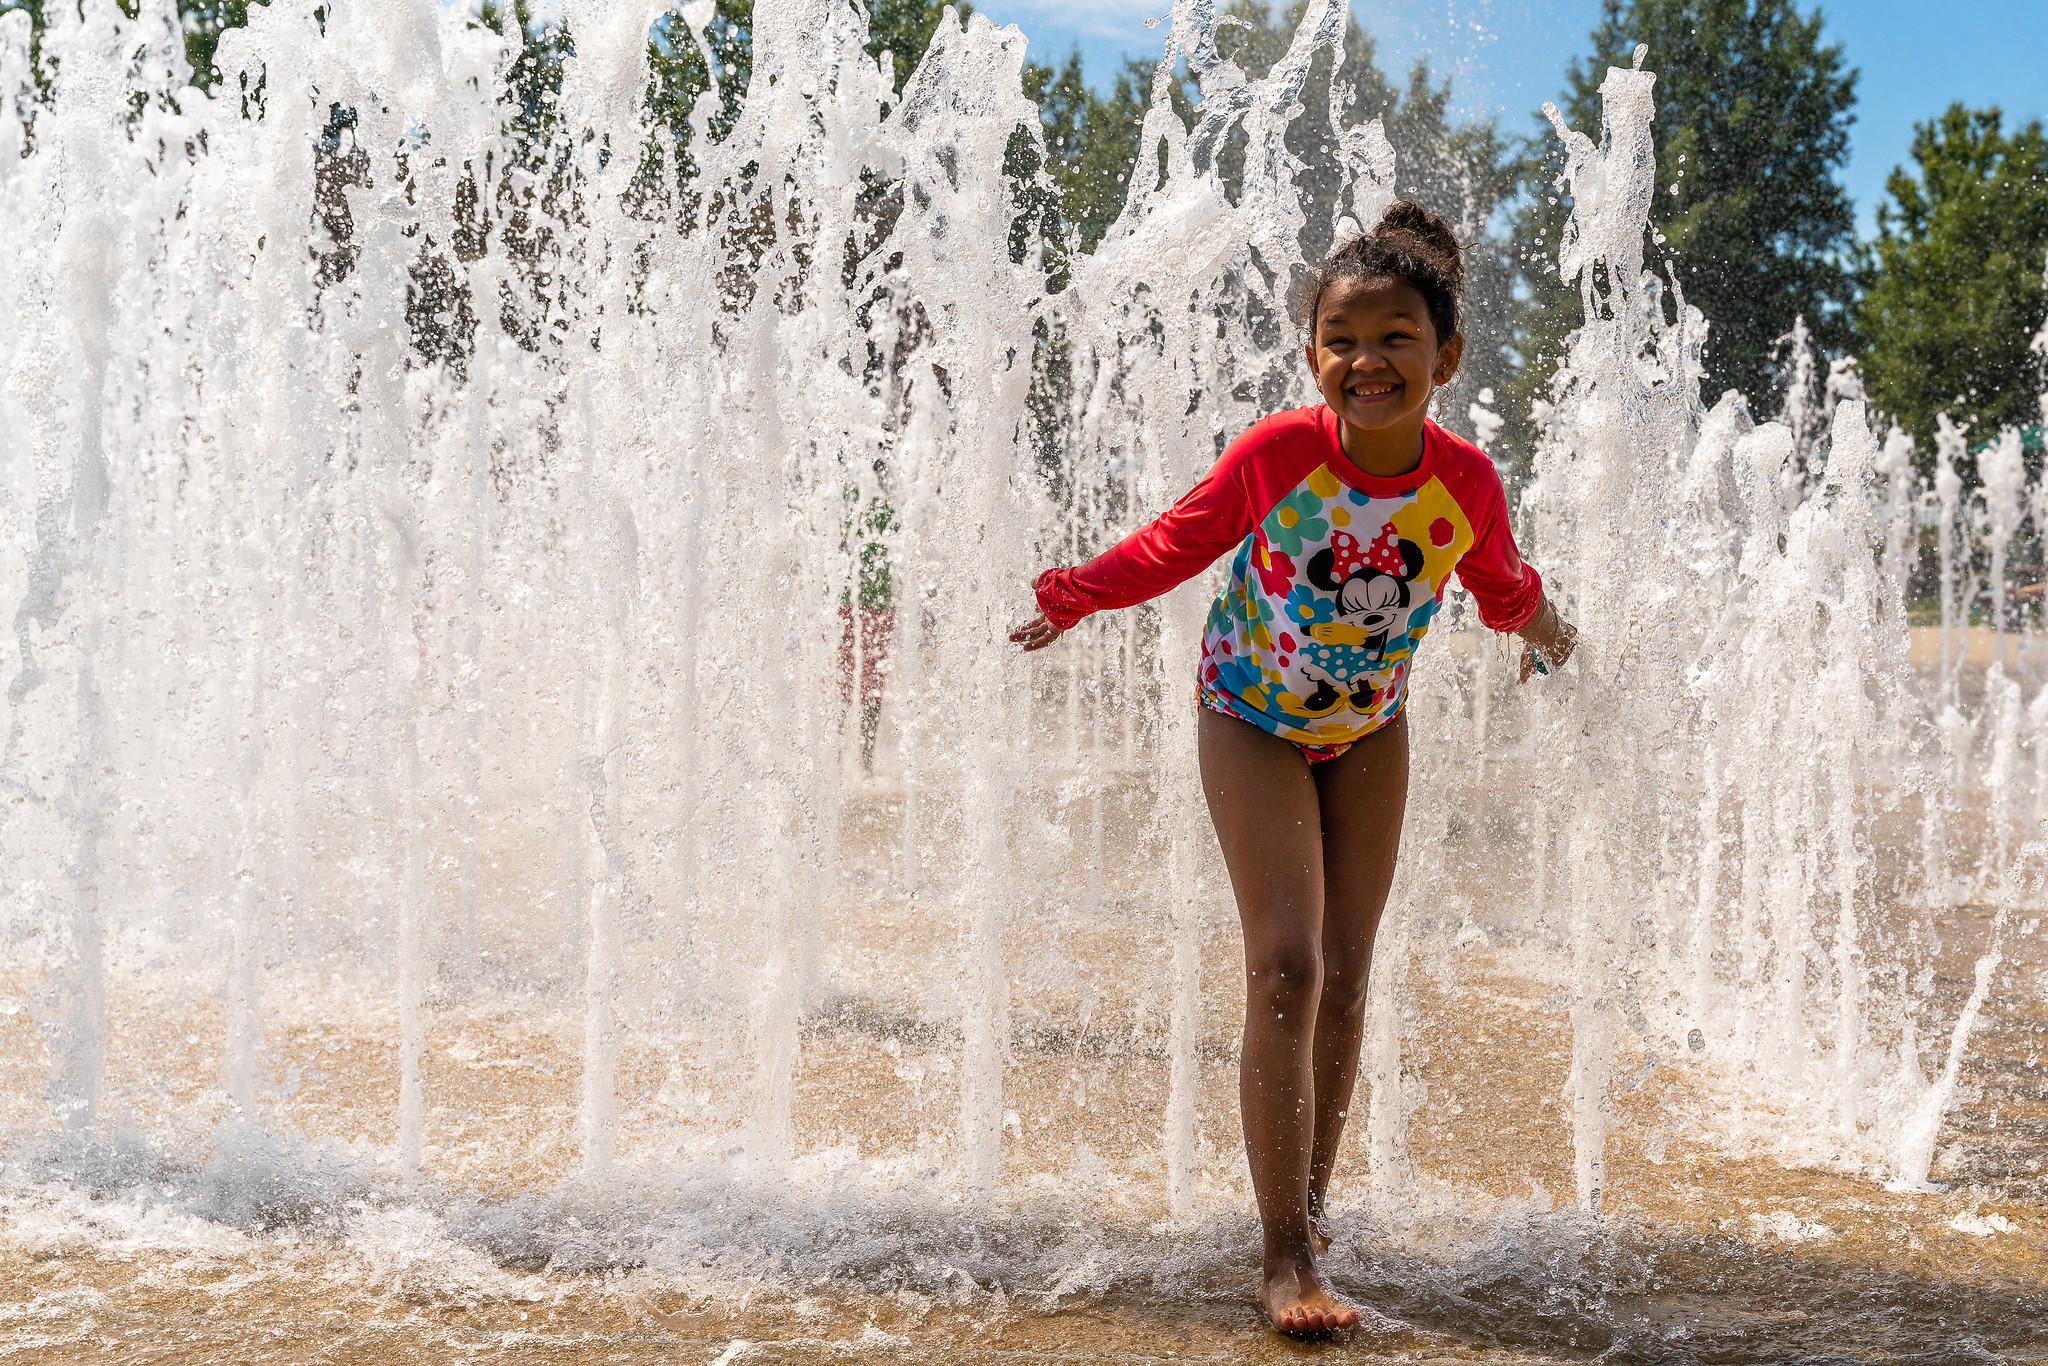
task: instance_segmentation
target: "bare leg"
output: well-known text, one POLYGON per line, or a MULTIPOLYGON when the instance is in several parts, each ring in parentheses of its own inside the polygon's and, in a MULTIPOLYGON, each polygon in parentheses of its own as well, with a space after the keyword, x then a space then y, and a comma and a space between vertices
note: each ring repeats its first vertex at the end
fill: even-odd
POLYGON ((1315 1017, 1323 992, 1324 836, 1317 782, 1298 749, 1243 722, 1203 709, 1198 724, 1203 785, 1238 903, 1246 948, 1247 998, 1240 1071, 1240 1102, 1250 1167, 1264 1231, 1262 1305, 1279 1330, 1297 1332, 1349 1326, 1358 1320, 1357 1310, 1332 1298, 1322 1282, 1310 1227, 1310 1168, 1315 1135, 1315 1017))
POLYGON ((1374 939, 1395 872, 1409 774, 1405 711, 1390 724, 1353 745, 1342 757, 1310 767, 1319 796, 1324 873, 1323 976, 1314 1037, 1315 1126, 1309 1180, 1309 1207, 1318 1251, 1327 1251, 1330 1241, 1314 1226, 1321 1219, 1357 1075, 1374 939))

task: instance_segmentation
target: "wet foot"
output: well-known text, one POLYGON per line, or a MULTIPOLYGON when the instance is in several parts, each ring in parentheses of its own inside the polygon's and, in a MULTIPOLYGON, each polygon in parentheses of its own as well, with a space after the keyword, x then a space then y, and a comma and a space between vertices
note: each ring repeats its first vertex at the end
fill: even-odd
POLYGON ((1311 1243, 1317 1256, 1321 1257, 1330 1251, 1333 1241, 1331 1235, 1324 1231, 1321 1216, 1312 1216, 1309 1221, 1309 1235, 1311 1243))
POLYGON ((1311 1333, 1352 1327, 1360 1321, 1359 1311, 1330 1294, 1321 1284, 1313 1263, 1300 1264, 1288 1262, 1269 1272, 1259 1292, 1259 1302, 1276 1329, 1284 1333, 1311 1333))

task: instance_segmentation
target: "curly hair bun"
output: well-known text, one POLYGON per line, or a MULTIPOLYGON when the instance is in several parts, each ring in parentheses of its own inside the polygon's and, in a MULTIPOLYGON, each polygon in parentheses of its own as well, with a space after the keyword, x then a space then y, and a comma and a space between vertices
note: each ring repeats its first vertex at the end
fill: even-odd
POLYGON ((1371 234, 1377 237, 1403 236, 1411 240, 1402 244, 1432 262, 1442 284, 1454 296, 1461 295, 1465 280, 1463 252, 1450 223, 1444 216, 1415 201, 1403 199, 1395 201, 1385 212, 1371 234))
POLYGON ((1340 241, 1310 273, 1299 296, 1299 321, 1313 337, 1316 310, 1324 290, 1339 280, 1396 278, 1407 282, 1423 296, 1440 345, 1461 328, 1461 295, 1466 277, 1463 250, 1448 219, 1413 200, 1398 200, 1387 209, 1371 232, 1340 241))

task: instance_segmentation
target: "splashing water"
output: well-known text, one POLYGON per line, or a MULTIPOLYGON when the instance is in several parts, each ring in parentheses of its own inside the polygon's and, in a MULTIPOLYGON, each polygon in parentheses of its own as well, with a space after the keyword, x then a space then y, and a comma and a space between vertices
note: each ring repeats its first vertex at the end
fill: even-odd
MULTIPOLYGON (((694 112, 694 179, 648 171, 646 14, 574 0, 552 143, 517 138, 507 77, 524 41, 423 4, 259 6, 221 42, 214 95, 191 88, 169 0, 52 8, 38 95, 23 14, 0 15, 0 308, 19 325, 0 343, 6 799, 9 1200, 20 1229, 87 1192, 241 1228, 326 1230, 369 1260, 401 1231, 487 1294, 535 1269, 653 1266, 715 1297, 740 1282, 1029 1296, 1237 1297, 1254 1238, 1234 1111, 1232 904, 1195 791, 1193 657, 1207 586, 1090 623, 1030 662, 1004 644, 1038 566, 1087 556, 1164 506, 1258 415, 1312 398, 1286 315, 1303 243, 1369 226, 1392 197, 1394 152, 1377 122, 1341 133, 1335 211, 1304 197, 1287 130, 1342 37, 1343 6, 1311 0, 1288 53, 1257 81, 1217 57, 1211 7, 1176 4, 1123 217, 1056 289, 1028 202, 1042 143, 1016 31, 948 17, 899 95, 853 6, 828 0, 757 4, 747 99, 722 139, 694 112), (1193 128, 1168 98, 1182 60, 1202 84, 1193 128), (1244 139, 1241 187, 1217 172, 1231 137, 1244 139)), ((1558 1285, 1544 1266, 1617 1236, 1669 1142, 1924 1189, 2008 940, 1985 950, 1962 1003, 1933 982, 1959 904, 2029 905, 2024 833, 2048 800, 2025 641, 1966 699, 1968 529, 1947 446, 1938 481, 1943 624, 1938 685, 1915 690, 1903 596, 1920 541, 1907 452, 1841 400, 1812 479, 1788 429, 1698 396, 1708 321, 1645 262, 1654 74, 1609 71, 1598 142, 1553 111, 1574 213, 1558 259, 1587 313, 1551 386, 1521 528, 1584 643, 1572 670, 1521 692, 1467 614, 1442 630, 1412 693, 1420 744, 1402 867, 1379 950, 1343 1248, 1371 1249, 1370 1289, 1410 1326, 1452 1323, 1476 1284, 1558 1285), (1444 1156, 1425 1137, 1487 1092, 1568 1164, 1558 1193, 1444 1156), (1555 1013, 1561 1106, 1485 1045, 1548 1048, 1555 1013), (1973 785, 1968 705, 1987 715, 1985 785, 1973 785), (1942 1035, 1937 1080, 1920 1070, 1919 1032, 1942 1035)), ((1508 1307, 1489 1341, 1550 1348, 1625 1341, 1598 1267, 1562 1281, 1583 1306, 1555 1321, 1508 1307)), ((1983 465, 2000 548, 2023 516, 2018 446, 1983 465)))

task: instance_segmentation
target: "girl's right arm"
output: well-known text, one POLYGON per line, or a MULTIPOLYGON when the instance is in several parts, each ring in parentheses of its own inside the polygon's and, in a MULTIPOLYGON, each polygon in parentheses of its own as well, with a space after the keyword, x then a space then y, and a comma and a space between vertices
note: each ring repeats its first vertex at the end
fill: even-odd
POLYGON ((1202 571, 1242 540, 1251 527, 1251 507, 1244 474, 1247 454, 1241 440, 1222 456, 1201 481, 1159 517, 1082 566, 1045 570, 1035 584, 1040 615, 1008 637, 1028 652, 1050 645, 1060 634, 1094 612, 1131 606, 1157 597, 1202 571))

